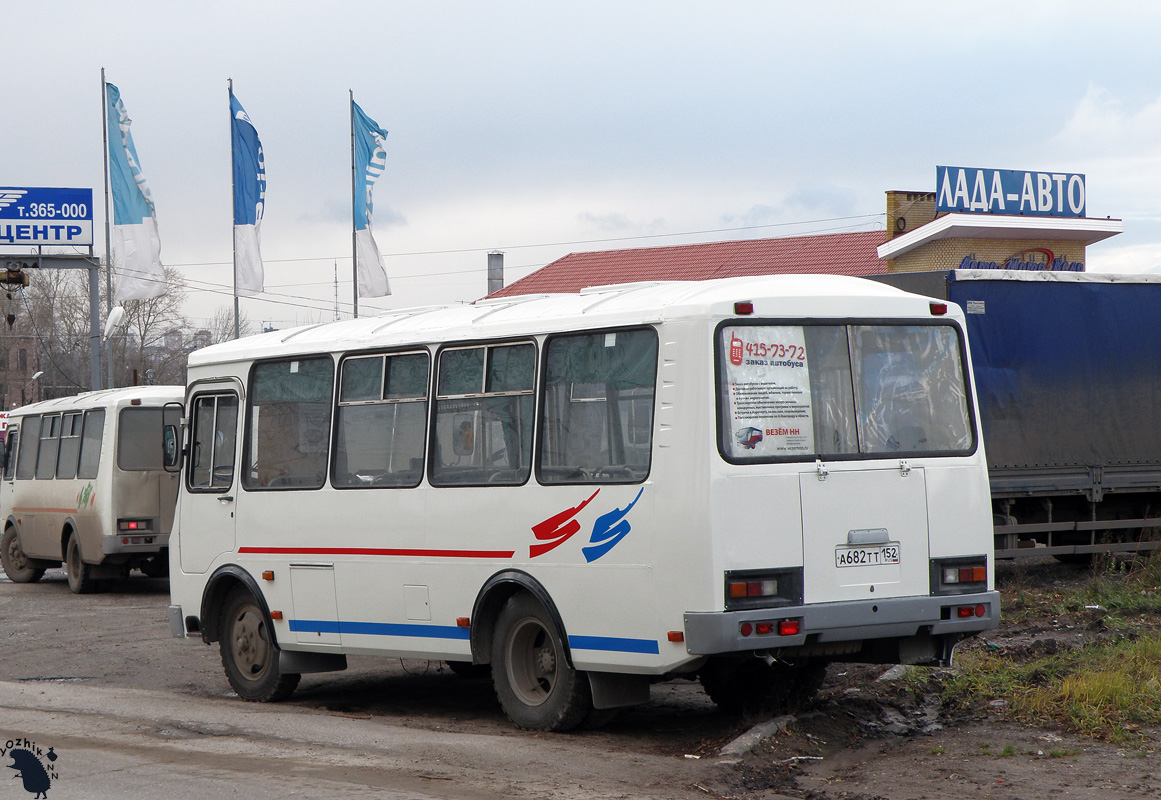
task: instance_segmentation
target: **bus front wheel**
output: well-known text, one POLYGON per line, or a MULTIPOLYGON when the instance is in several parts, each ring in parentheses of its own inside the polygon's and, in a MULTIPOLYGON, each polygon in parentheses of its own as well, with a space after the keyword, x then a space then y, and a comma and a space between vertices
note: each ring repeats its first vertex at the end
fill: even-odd
POLYGON ((236 589, 227 597, 219 638, 222 663, 231 687, 242 699, 258 702, 272 702, 288 698, 298 685, 301 675, 297 673, 283 673, 279 667, 279 649, 274 639, 271 623, 265 612, 251 594, 243 589, 236 589))
POLYGON ((35 567, 22 550, 15 527, 9 526, 0 539, 0 562, 7 577, 15 583, 32 583, 37 581, 44 575, 45 569, 35 567))
POLYGON ((69 536, 66 546, 66 574, 70 591, 77 594, 82 594, 94 591, 97 586, 97 582, 92 575, 91 567, 83 561, 79 543, 77 536, 74 534, 69 536))
POLYGON ((549 731, 565 731, 576 727, 584 721, 592 707, 591 692, 587 678, 568 663, 561 633, 551 616, 531 594, 521 592, 510 597, 497 618, 493 648, 493 680, 496 693, 505 714, 519 727, 549 731))

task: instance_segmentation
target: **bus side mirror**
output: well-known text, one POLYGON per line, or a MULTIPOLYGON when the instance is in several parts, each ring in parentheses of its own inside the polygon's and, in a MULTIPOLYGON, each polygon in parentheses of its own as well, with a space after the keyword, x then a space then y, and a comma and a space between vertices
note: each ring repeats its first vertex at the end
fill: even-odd
POLYGON ((164 458, 163 463, 164 467, 167 472, 178 472, 180 469, 180 452, 178 427, 175 425, 165 425, 163 429, 163 440, 164 458))

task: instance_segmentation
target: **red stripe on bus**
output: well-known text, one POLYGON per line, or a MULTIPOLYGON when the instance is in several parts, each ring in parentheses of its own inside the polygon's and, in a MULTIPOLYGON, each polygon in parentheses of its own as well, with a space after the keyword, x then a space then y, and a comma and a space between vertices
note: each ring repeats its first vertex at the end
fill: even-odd
POLYGON ((512 558, 515 551, 453 550, 400 549, 358 548, 303 548, 281 547, 241 547, 237 552, 247 554, 312 555, 350 555, 427 557, 450 558, 512 558))
POLYGON ((13 507, 13 513, 77 513, 79 509, 75 507, 71 508, 52 508, 30 507, 13 507))

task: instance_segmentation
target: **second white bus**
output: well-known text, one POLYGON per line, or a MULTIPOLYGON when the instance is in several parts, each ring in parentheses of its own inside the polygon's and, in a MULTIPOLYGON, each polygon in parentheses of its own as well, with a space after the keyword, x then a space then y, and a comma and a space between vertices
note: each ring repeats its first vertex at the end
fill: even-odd
POLYGON ((5 574, 16 583, 39 581, 46 569, 64 564, 70 590, 82 594, 99 588, 104 579, 124 577, 134 568, 156 578, 167 574, 169 565, 167 549, 177 496, 177 475, 164 471, 163 420, 175 424, 181 417, 182 386, 143 386, 93 392, 26 405, 10 412, 4 456, 3 482, 0 486, 0 519, 3 525, 0 556, 5 574))
POLYGON ((377 654, 489 666, 503 711, 521 727, 561 731, 648 698, 650 683, 663 676, 698 677, 713 700, 727 709, 810 694, 832 660, 946 665, 957 641, 997 625, 988 483, 960 309, 859 279, 795 276, 603 287, 575 294, 509 298, 270 333, 197 351, 190 356, 184 472, 171 548, 172 634, 218 643, 229 684, 244 699, 266 701, 288 696, 303 673, 344 668, 347 654, 377 654))

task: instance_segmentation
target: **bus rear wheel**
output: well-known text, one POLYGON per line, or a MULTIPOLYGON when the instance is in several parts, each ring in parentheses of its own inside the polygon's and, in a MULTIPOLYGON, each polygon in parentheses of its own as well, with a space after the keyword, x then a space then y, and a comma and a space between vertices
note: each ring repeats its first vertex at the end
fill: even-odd
POLYGON ((83 561, 78 538, 74 533, 68 539, 66 546, 66 574, 70 591, 77 594, 90 593, 97 588, 97 580, 93 577, 91 567, 83 561))
POLYGON ((222 663, 231 687, 244 700, 259 702, 273 702, 290 697, 302 676, 297 673, 283 673, 279 667, 279 649, 273 635, 271 623, 265 612, 251 594, 243 589, 236 589, 227 598, 220 631, 219 642, 222 663))
POLYGON ((570 730, 583 723, 592 708, 591 690, 586 676, 576 671, 568 662, 561 632, 549 613, 529 594, 521 592, 510 597, 497 618, 493 648, 493 680, 496 693, 505 714, 517 725, 523 728, 550 731, 570 730))
POLYGON ((35 567, 30 559, 23 553, 15 527, 9 526, 0 539, 0 562, 7 577, 15 583, 32 583, 37 581, 44 575, 45 569, 35 567))
POLYGON ((825 661, 775 662, 771 664, 757 657, 712 660, 699 671, 699 678, 705 692, 721 710, 730 713, 750 713, 770 711, 784 711, 810 700, 822 686, 828 665, 825 661))

